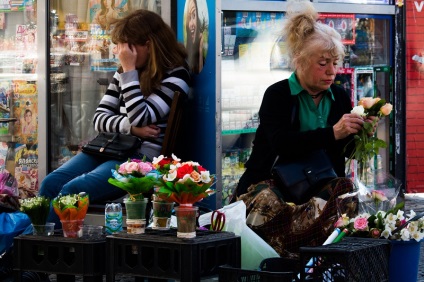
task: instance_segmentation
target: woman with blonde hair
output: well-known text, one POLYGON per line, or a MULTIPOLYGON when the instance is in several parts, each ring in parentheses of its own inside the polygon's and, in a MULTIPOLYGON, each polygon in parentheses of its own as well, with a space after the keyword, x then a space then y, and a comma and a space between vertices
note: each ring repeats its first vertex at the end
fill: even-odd
POLYGON ((259 112, 260 124, 256 132, 251 155, 245 165, 246 170, 240 179, 236 193, 237 199, 243 200, 248 208, 247 224, 261 236, 282 256, 290 256, 298 251, 299 246, 322 244, 332 230, 333 224, 336 218, 336 199, 339 195, 352 191, 353 185, 350 179, 345 178, 345 158, 351 154, 350 150, 344 151, 345 146, 362 127, 365 121, 361 116, 351 113, 352 107, 350 97, 346 91, 334 84, 335 77, 345 55, 344 47, 340 36, 333 28, 317 21, 318 15, 311 2, 289 2, 287 16, 283 32, 293 71, 290 77, 269 86, 265 92, 259 112), (281 159, 290 161, 310 154, 315 150, 322 150, 327 154, 338 177, 327 183, 321 183, 311 190, 309 201, 296 205, 286 202, 284 198, 286 187, 278 187, 274 184, 271 174, 271 169, 277 156, 281 159))

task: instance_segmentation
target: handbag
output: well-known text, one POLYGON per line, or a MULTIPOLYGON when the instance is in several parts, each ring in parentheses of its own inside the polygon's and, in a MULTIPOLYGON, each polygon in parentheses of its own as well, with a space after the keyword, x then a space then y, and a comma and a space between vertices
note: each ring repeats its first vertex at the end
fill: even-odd
POLYGON ((323 184, 337 177, 332 165, 331 161, 323 150, 317 150, 306 156, 300 156, 299 158, 287 160, 279 160, 278 155, 271 170, 272 176, 283 197, 284 201, 288 202, 292 202, 296 204, 302 204, 308 201, 312 197, 316 195, 322 187, 323 184))
POLYGON ((125 160, 132 156, 140 147, 142 142, 139 138, 132 135, 128 135, 117 133, 101 132, 96 137, 87 144, 82 147, 82 151, 85 153, 97 156, 120 160, 125 160))

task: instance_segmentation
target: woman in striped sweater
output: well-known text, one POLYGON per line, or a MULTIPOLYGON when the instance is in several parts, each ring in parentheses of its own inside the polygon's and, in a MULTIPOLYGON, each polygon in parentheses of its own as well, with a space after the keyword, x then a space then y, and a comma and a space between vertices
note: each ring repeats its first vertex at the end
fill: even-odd
MULTIPOLYGON (((112 42, 117 45, 114 51, 120 61, 121 65, 115 74, 104 96, 97 107, 94 117, 94 126, 97 132, 117 132, 138 136, 143 142, 134 158, 141 158, 145 155, 147 160, 151 160, 160 153, 168 116, 173 97, 175 91, 188 94, 191 79, 186 60, 187 55, 183 45, 177 42, 175 35, 170 27, 156 13, 145 10, 137 10, 122 19, 115 21, 111 36, 112 42)), ((115 199, 124 195, 125 191, 108 183, 108 179, 111 175, 111 171, 120 161, 100 158, 83 153, 79 153, 66 163, 48 175, 41 184, 39 194, 52 199, 60 193, 64 195, 85 192, 89 194, 91 203, 102 202, 109 199, 115 199)), ((47 221, 59 223, 58 216, 52 210, 47 221)))

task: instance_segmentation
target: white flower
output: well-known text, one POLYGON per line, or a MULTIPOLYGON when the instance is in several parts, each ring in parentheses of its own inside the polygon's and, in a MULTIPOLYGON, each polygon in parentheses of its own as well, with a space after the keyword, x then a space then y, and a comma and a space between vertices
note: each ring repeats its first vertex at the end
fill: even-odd
POLYGON ((381 234, 381 236, 387 239, 388 238, 391 236, 391 230, 386 228, 381 234))
POLYGON ((357 106, 355 106, 351 111, 351 113, 359 115, 363 117, 365 117, 366 116, 364 107, 361 105, 357 106))
POLYGON ((170 171, 169 173, 164 175, 163 178, 166 181, 172 181, 176 179, 177 175, 177 171, 175 169, 174 171, 170 171))
POLYGON ((182 160, 175 155, 173 154, 171 155, 173 160, 174 161, 179 163, 179 162, 182 160))
POLYGON ((424 237, 424 234, 420 232, 416 231, 418 232, 411 233, 411 238, 417 241, 417 242, 421 241, 424 237))
MULTIPOLYGON (((183 176, 184 177, 180 179, 176 182, 181 183, 185 183, 187 180, 188 179, 192 178, 190 176, 190 174, 186 174, 183 176)), ((194 180, 192 179, 191 179, 192 181, 194 180)))
POLYGON ((397 215, 396 215, 398 220, 404 220, 404 211, 402 210, 398 210, 397 215))
POLYGON ((201 174, 201 181, 204 183, 209 183, 211 180, 210 176, 210 172, 208 171, 203 171, 199 174, 201 174))
POLYGON ((165 158, 163 157, 165 156, 161 155, 157 157, 153 157, 152 165, 153 164, 157 164, 165 158))
POLYGON ((405 241, 409 241, 410 239, 410 231, 409 233, 408 229, 403 229, 400 231, 401 239, 401 240, 405 241))

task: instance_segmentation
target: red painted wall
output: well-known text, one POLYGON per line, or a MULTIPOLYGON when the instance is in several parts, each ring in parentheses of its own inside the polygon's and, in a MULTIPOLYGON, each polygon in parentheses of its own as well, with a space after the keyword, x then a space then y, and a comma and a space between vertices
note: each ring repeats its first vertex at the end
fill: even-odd
POLYGON ((406 14, 406 188, 407 193, 420 192, 424 192, 424 1, 419 0, 415 1, 409 0, 405 2, 406 14))

